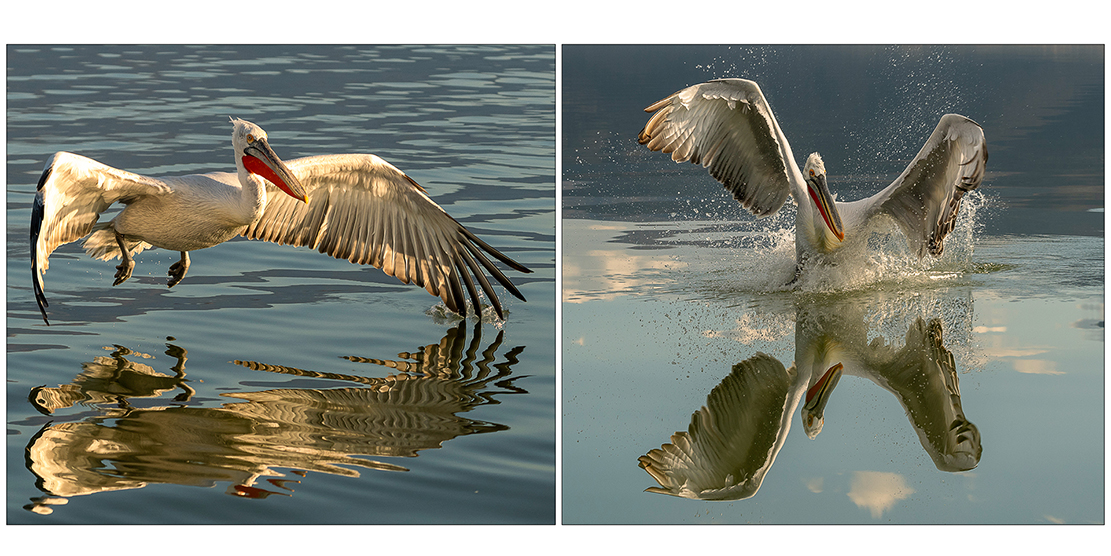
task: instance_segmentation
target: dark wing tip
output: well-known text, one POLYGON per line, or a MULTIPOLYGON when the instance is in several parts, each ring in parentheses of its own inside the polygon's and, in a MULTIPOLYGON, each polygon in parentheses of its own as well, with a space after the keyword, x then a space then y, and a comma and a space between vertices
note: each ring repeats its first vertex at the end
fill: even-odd
MULTIPOLYGON (((45 323, 49 325, 46 309, 49 305, 40 283, 41 276, 37 264, 37 246, 45 211, 44 201, 41 195, 36 195, 32 209, 30 231, 30 248, 32 280, 36 301, 45 323)), ((43 174, 38 186, 40 190, 50 172, 50 167, 43 174)))
POLYGON ((49 164, 44 170, 39 179, 37 184, 36 191, 41 191, 52 172, 53 168, 53 164, 49 164))
POLYGON ((48 326, 50 325, 46 311, 46 309, 49 305, 39 281, 38 270, 36 265, 32 265, 32 281, 37 305, 44 321, 48 326))
MULTIPOLYGON (((533 272, 492 247, 480 239, 472 232, 457 222, 458 232, 456 243, 460 247, 456 253, 455 265, 459 274, 463 276, 475 307, 476 316, 480 313, 471 276, 475 277, 500 319, 506 319, 499 297, 482 271, 484 269, 511 294, 522 301, 527 301, 523 295, 506 275, 485 256, 484 251, 516 270, 525 273, 533 272)), ((456 311, 464 315, 463 311, 456 311)))
POLYGON ((532 273, 533 271, 502 253, 479 238, 472 232, 463 225, 456 222, 464 238, 464 242, 468 240, 499 260, 514 270, 524 273, 532 273))

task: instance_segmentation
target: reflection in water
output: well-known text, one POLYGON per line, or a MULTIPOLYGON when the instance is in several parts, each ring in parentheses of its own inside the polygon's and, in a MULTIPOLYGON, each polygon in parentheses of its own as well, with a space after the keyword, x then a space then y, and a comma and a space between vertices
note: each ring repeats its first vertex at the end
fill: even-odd
POLYGON ((173 398, 175 402, 187 402, 196 392, 186 384, 184 366, 187 359, 185 350, 169 343, 166 354, 177 359, 177 363, 170 368, 176 374, 172 376, 161 373, 148 365, 128 360, 125 356, 151 359, 150 355, 132 351, 125 347, 116 345, 109 357, 101 356, 82 364, 82 371, 72 383, 50 388, 44 386, 33 388, 28 397, 33 407, 42 414, 49 415, 58 410, 68 408, 79 403, 90 405, 116 403, 123 407, 129 407, 129 398, 157 398, 174 389, 180 389, 184 391, 173 398))
POLYGON ((733 366, 733 370, 708 396, 706 406, 695 412, 687 432, 678 432, 671 436, 671 442, 639 458, 640 465, 663 487, 650 487, 647 491, 684 497, 711 500, 730 500, 748 498, 755 494, 784 442, 797 398, 792 404, 792 387, 798 374, 793 366, 789 371, 777 360, 763 353, 733 366))
POLYGON ((848 496, 858 507, 867 508, 875 520, 881 518, 883 513, 893 507, 899 501, 907 498, 916 491, 907 484, 905 477, 896 473, 871 471, 855 471, 853 475, 848 496))
POLYGON ((30 401, 45 414, 80 402, 98 410, 97 415, 80 421, 48 424, 36 434, 26 448, 26 463, 44 494, 24 509, 46 514, 69 497, 116 490, 141 488, 151 483, 209 486, 228 481, 228 494, 250 498, 292 494, 291 481, 273 468, 284 467, 303 478, 309 470, 352 477, 360 476, 354 468, 407 471, 403 466, 370 458, 416 456, 419 450, 437 448, 454 437, 507 429, 504 425, 465 418, 459 415, 484 404, 497 404, 495 394, 527 392, 512 385, 511 368, 524 347, 515 347, 504 355, 505 362, 496 363, 495 353, 503 341, 502 331, 481 353, 481 324, 475 324, 473 338, 467 343, 465 321, 449 330, 441 341, 398 356, 401 362, 349 356, 344 359, 389 367, 397 372, 384 378, 318 372, 277 365, 242 361, 234 362, 250 369, 345 382, 351 386, 318 389, 296 388, 222 394, 241 400, 214 408, 171 406, 136 409, 127 403, 131 397, 156 397, 177 387, 185 391, 174 399, 186 402, 193 391, 184 384, 186 351, 171 344, 166 353, 177 358, 172 378, 126 358, 140 355, 118 346, 112 354, 82 365, 83 371, 70 385, 33 390, 30 401))
POLYGON ((824 425, 823 411, 842 374, 866 378, 897 396, 922 444, 939 470, 951 472, 966 471, 977 466, 982 452, 979 431, 963 414, 954 357, 943 345, 941 318, 916 318, 907 330, 903 347, 890 346, 881 336, 868 342, 868 326, 860 303, 803 303, 796 308, 796 361, 790 368, 763 352, 733 366, 732 372, 709 394, 706 405, 694 413, 688 431, 675 433, 669 442, 639 458, 639 464, 661 485, 646 490, 681 497, 711 500, 737 500, 755 495, 785 441, 795 408, 800 405, 805 433, 813 439, 824 425))

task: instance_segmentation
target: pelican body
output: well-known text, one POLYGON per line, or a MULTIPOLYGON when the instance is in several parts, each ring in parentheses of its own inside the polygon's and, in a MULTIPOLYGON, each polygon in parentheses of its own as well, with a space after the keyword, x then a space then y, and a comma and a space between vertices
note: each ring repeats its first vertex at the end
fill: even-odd
POLYGON ((414 180, 379 157, 369 154, 344 154, 307 157, 283 162, 269 146, 267 133, 254 123, 232 118, 236 172, 152 178, 120 170, 74 153, 58 152, 49 159, 39 181, 32 211, 30 234, 32 276, 36 300, 45 323, 49 324, 43 278, 50 254, 61 245, 89 236, 83 245, 88 255, 100 260, 121 259, 113 286, 128 280, 135 266, 133 256, 147 248, 156 247, 180 252, 182 258, 169 269, 169 288, 182 281, 190 265, 188 252, 217 245, 238 236, 297 246, 309 246, 334 257, 374 266, 405 283, 413 283, 440 297, 451 311, 466 315, 465 287, 477 314, 482 309, 473 279, 477 279, 500 319, 504 311, 482 267, 518 299, 525 300, 515 286, 482 252, 488 253, 516 271, 532 272, 479 239, 431 200, 414 180), (116 202, 125 206, 110 222, 98 223, 99 215, 116 202))
POLYGON ((637 139, 652 150, 671 154, 673 161, 700 163, 748 210, 760 218, 776 213, 790 195, 798 206, 796 221, 796 280, 808 263, 835 253, 846 239, 860 234, 875 216, 892 216, 906 236, 910 251, 918 257, 942 255, 945 236, 953 229, 963 195, 981 185, 988 154, 982 129, 975 121, 956 114, 945 114, 916 157, 890 185, 872 197, 848 203, 837 202, 828 189, 826 169, 819 153, 811 153, 801 171, 797 166, 792 150, 758 85, 752 81, 737 78, 716 80, 688 87, 645 108, 652 115, 637 139))

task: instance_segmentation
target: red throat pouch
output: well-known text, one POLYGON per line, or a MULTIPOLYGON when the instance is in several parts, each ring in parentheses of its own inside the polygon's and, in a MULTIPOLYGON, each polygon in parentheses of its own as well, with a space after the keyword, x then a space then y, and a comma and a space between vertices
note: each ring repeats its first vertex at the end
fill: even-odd
POLYGON ((252 156, 244 155, 242 161, 245 169, 252 173, 264 178, 273 184, 287 191, 288 187, 281 178, 280 178, 264 163, 260 160, 252 156))

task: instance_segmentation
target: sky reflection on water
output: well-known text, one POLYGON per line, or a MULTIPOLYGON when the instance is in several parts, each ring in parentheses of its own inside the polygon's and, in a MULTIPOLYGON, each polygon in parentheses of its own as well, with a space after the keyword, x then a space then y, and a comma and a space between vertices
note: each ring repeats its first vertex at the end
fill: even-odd
MULTIPOLYGON (((728 249, 688 246, 682 249, 646 249, 613 240, 640 223, 565 221, 567 237, 594 237, 603 248, 587 252, 564 251, 564 264, 571 270, 564 291, 564 522, 569 523, 1102 523, 1103 444, 1091 440, 1103 438, 1103 288, 1084 285, 1102 276, 1102 239, 1071 237, 1070 252, 1091 258, 1092 264, 1072 274, 1076 283, 1016 289, 1010 283, 1034 284, 1040 265, 1023 262, 982 273, 955 274, 925 285, 885 281, 863 291, 761 294, 733 289, 719 263, 734 258, 728 249), (760 352, 805 371, 782 411, 783 429, 770 459, 744 473, 732 473, 732 481, 756 480, 748 500, 715 503, 674 500, 642 492, 657 485, 636 460, 669 441, 673 432, 686 430, 693 412, 712 403, 736 366, 760 352), (983 449, 972 471, 950 470, 930 406, 944 411, 950 406, 975 427, 983 449), (893 380, 900 375, 872 371, 879 362, 925 353, 910 346, 926 337, 935 320, 943 351, 953 356, 952 374, 920 379, 893 380), (812 441, 804 432, 803 393, 836 361, 847 367, 824 409, 824 426, 812 441)), ((1062 237, 1035 238, 987 237, 977 250, 974 261, 1010 261, 1053 251, 1062 237)), ((757 400, 734 393, 735 412, 757 400)), ((716 429, 725 435, 737 421, 727 421, 716 429)))

